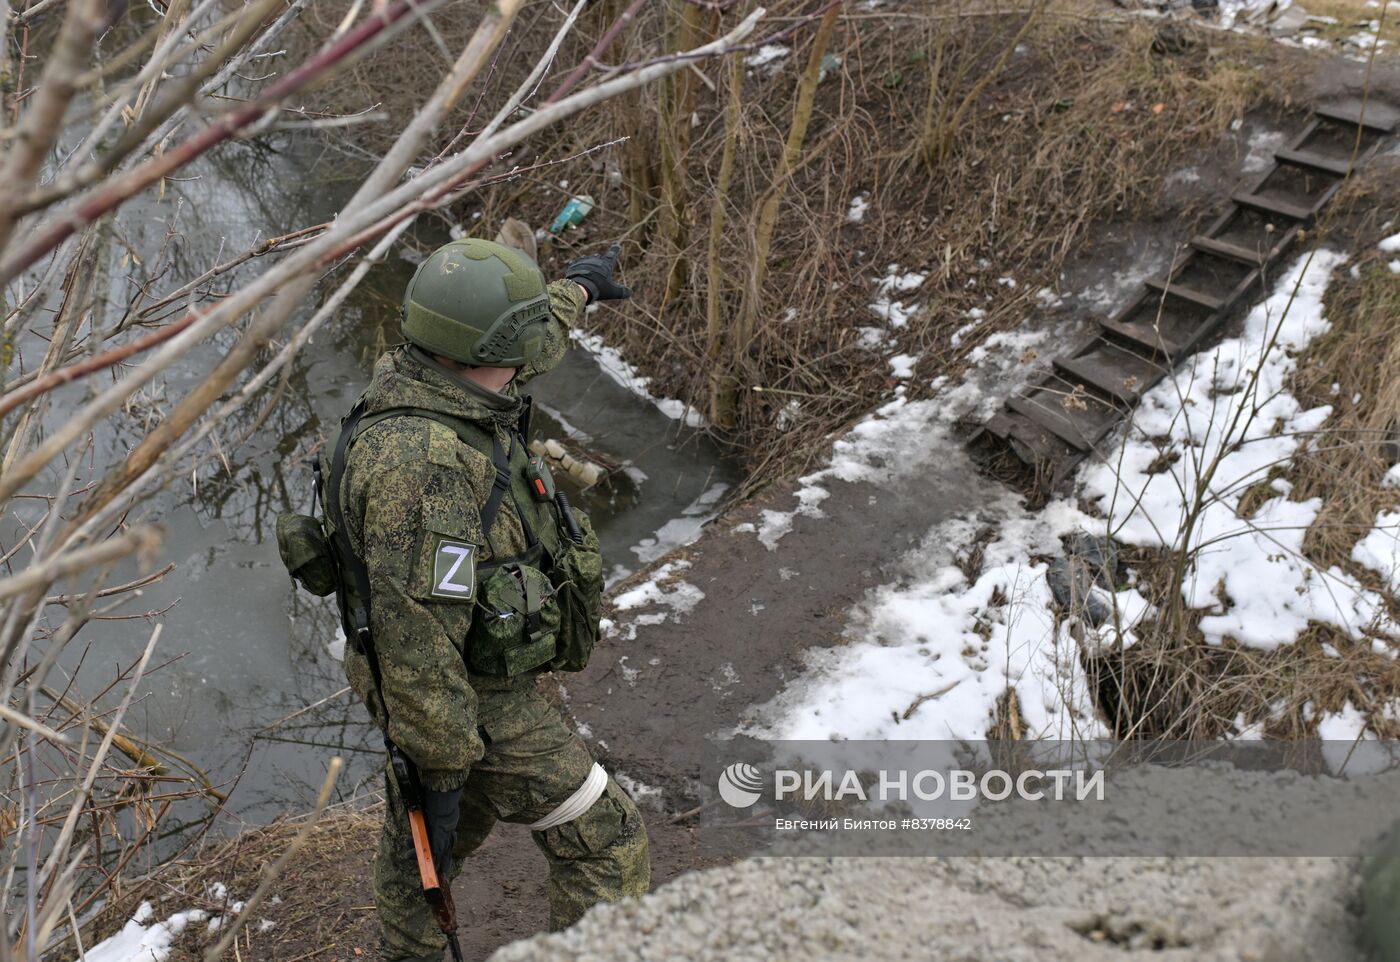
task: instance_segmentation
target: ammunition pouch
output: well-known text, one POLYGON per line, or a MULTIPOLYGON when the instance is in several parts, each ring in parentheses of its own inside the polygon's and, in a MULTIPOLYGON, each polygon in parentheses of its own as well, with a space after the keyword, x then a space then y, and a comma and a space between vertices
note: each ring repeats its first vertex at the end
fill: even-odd
POLYGON ((557 642, 557 652, 549 666, 552 671, 580 671, 586 666, 597 641, 603 591, 602 557, 597 536, 587 514, 575 509, 574 515, 584 539, 581 544, 563 535, 552 573, 561 619, 557 642))
POLYGON ((544 572, 525 560, 538 561, 541 552, 538 546, 520 560, 484 565, 478 570, 479 581, 476 608, 466 644, 468 666, 473 672, 488 676, 510 678, 544 666, 555 658, 561 622, 561 612, 556 588, 544 572))
POLYGON ((293 513, 282 513, 276 519, 276 538, 281 559, 292 578, 303 588, 314 595, 324 597, 334 592, 339 584, 339 571, 321 521, 314 517, 293 513))

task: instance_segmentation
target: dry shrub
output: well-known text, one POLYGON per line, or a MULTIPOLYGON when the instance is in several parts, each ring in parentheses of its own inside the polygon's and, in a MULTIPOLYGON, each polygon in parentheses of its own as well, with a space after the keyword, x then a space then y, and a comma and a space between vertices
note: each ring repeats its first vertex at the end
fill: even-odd
MULTIPOLYGON (((585 225, 541 246, 546 270, 614 239, 624 242, 624 267, 636 295, 623 311, 606 307, 585 321, 653 378, 653 389, 708 411, 717 367, 740 387, 732 425, 714 432, 744 458, 756 478, 788 476, 819 453, 823 439, 877 405, 897 382, 885 357, 899 352, 918 356, 914 394, 936 373, 957 374, 963 355, 985 335, 1020 324, 1039 287, 1054 287, 1060 269, 1102 217, 1149 213, 1165 174, 1199 148, 1216 142, 1232 121, 1265 103, 1287 103, 1291 80, 1280 48, 1237 36, 1082 13, 1081 5, 1052 1, 1027 22, 1025 7, 908 1, 840 18, 799 159, 787 185, 766 267, 755 334, 712 362, 706 331, 708 230, 725 138, 731 69, 716 63, 571 122, 509 159, 516 166, 557 160, 625 135, 627 144, 555 169, 527 173, 486 190, 453 217, 469 230, 487 234, 507 215, 545 226, 571 193, 590 193, 599 204, 585 225), (928 275, 920 290, 902 296, 922 309, 877 352, 862 344, 858 328, 884 325, 869 309, 876 281, 891 263, 928 275), (871 204, 863 223, 848 222, 847 205, 861 193, 871 204), (976 307, 987 314, 954 348, 950 339, 976 307), (1016 288, 996 283, 1004 274, 1016 277, 1016 288), (931 137, 949 146, 931 153, 931 137)), ((774 183, 814 30, 809 24, 781 40, 793 49, 774 66, 739 70, 742 108, 719 248, 721 326, 732 332, 754 262, 754 222, 774 183)), ((416 90, 415 71, 440 56, 419 31, 360 69, 357 84, 333 93, 339 110, 381 102, 390 113, 416 90)), ((666 50, 681 28, 714 34, 740 13, 736 10, 677 20, 684 3, 652 4, 608 53, 618 63, 666 50)), ((513 36, 489 83, 508 88, 520 52, 540 47, 559 20, 541 7, 513 36)), ((577 61, 624 4, 611 0, 589 9, 559 57, 565 67, 577 61)), ((772 24, 820 10, 816 0, 771 3, 772 24)), ((454 21, 437 20, 447 45, 460 41, 454 21)))
MULTIPOLYGON (((1382 480, 1391 466, 1400 461, 1400 351, 1395 324, 1400 315, 1400 276, 1388 268, 1394 255, 1385 255, 1374 246, 1383 234, 1378 224, 1357 232, 1359 254, 1352 262, 1355 273, 1339 271, 1328 288, 1325 307, 1332 328, 1311 347, 1294 378, 1294 391, 1305 406, 1331 405, 1333 413, 1287 475, 1297 501, 1320 496, 1324 504, 1303 545, 1308 556, 1324 568, 1338 565, 1374 582, 1376 576, 1350 564, 1351 547, 1373 527, 1378 511, 1396 507, 1396 489, 1383 486, 1382 480)), ((1355 193, 1357 202, 1385 189, 1392 198, 1400 187, 1400 167, 1370 180, 1355 193)), ((1371 207, 1370 222, 1390 207, 1371 207)))

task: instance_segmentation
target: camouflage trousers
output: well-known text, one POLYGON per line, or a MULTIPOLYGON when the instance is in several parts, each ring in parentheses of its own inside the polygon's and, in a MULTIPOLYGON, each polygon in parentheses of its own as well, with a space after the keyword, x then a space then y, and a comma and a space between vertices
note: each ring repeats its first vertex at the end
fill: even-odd
MULTIPOLYGON (((473 766, 462 793, 453 872, 454 878, 499 820, 528 824, 545 817, 581 786, 595 762, 581 739, 567 727, 557 710, 536 691, 531 678, 513 684, 477 685, 479 721, 489 739, 484 757, 473 766)), ((648 839, 639 811, 623 790, 610 777, 603 795, 579 818, 531 835, 549 865, 548 891, 551 929, 568 927, 596 903, 646 894, 650 878, 648 839)), ((387 960, 440 960, 447 944, 424 900, 404 811, 390 777, 386 816, 375 861, 374 885, 383 957, 387 960)), ((463 928, 472 924, 470 906, 458 905, 463 928)))

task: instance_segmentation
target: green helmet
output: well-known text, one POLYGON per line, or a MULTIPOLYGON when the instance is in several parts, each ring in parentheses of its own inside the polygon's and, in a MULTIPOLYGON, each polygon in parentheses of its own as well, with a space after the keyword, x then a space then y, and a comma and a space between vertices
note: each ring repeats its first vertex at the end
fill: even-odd
POLYGON ((443 245, 420 264, 404 293, 402 332, 408 340, 429 352, 466 364, 488 367, 521 367, 540 352, 551 310, 543 273, 529 257, 516 249, 480 239, 468 238, 443 245))

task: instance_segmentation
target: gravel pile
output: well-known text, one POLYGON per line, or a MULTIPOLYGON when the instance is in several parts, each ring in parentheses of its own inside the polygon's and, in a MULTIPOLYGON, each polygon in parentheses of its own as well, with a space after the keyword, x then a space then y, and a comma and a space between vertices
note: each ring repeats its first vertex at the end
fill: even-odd
POLYGON ((1358 860, 1335 858, 1010 858, 763 859, 684 876, 639 901, 598 907, 570 930, 513 943, 492 954, 490 962, 620 962, 624 960, 822 960, 917 959, 944 962, 1042 962, 1061 959, 1121 961, 1126 952, 1143 951, 1164 962, 1349 962, 1368 958, 1360 943, 1358 860))

